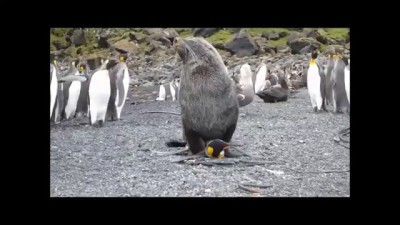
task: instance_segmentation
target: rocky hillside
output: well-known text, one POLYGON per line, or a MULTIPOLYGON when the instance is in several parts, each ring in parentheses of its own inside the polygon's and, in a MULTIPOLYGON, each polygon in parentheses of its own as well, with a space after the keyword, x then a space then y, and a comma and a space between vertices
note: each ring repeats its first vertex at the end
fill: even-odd
POLYGON ((179 76, 179 61, 172 46, 173 41, 175 37, 203 36, 219 51, 229 70, 242 63, 249 63, 254 71, 261 58, 272 58, 271 63, 281 65, 290 60, 299 59, 305 62, 309 59, 304 55, 314 49, 319 49, 324 56, 333 47, 342 49, 345 54, 349 54, 350 44, 349 29, 345 28, 224 28, 114 28, 80 28, 76 29, 68 28, 52 28, 50 32, 50 53, 56 55, 62 64, 66 64, 70 59, 85 58, 92 69, 100 64, 100 60, 106 58, 112 53, 121 52, 129 52, 129 58, 127 62, 132 79, 131 84, 147 87, 162 83, 169 82, 174 77, 179 76))

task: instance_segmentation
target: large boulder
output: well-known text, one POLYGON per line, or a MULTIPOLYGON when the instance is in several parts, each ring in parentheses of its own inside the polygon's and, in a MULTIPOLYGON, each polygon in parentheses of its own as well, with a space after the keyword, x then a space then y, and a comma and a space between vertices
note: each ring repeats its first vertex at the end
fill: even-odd
POLYGON ((195 28, 192 30, 193 36, 197 36, 208 37, 212 35, 220 30, 220 28, 195 28))
POLYGON ((98 47, 101 48, 109 48, 110 46, 110 42, 109 44, 108 39, 110 36, 110 31, 108 30, 104 30, 100 32, 98 42, 98 47))
POLYGON ((311 51, 319 48, 321 44, 317 41, 315 39, 309 38, 298 38, 292 41, 288 44, 291 49, 291 53, 294 54, 298 54, 311 52, 311 51), (302 52, 300 51, 304 48, 308 48, 302 52))
POLYGON ((134 52, 138 49, 138 45, 135 43, 126 39, 122 39, 122 40, 116 42, 113 46, 117 51, 125 53, 130 53, 134 52))
POLYGON ((161 28, 145 28, 142 30, 143 34, 148 35, 150 35, 162 32, 163 29, 161 28))
POLYGON ((287 41, 287 45, 289 45, 289 43, 299 38, 305 37, 305 35, 301 33, 293 31, 289 37, 288 37, 287 41))
POLYGON ((71 37, 70 38, 71 43, 76 46, 80 46, 86 44, 86 40, 85 33, 82 29, 77 29, 79 30, 74 30, 74 31, 71 37))
POLYGON ((231 53, 233 56, 233 54, 239 57, 249 56, 252 55, 256 54, 259 52, 259 48, 255 41, 254 40, 249 34, 247 30, 243 29, 239 33, 235 34, 234 38, 232 40, 225 44, 225 49, 231 53))
POLYGON ((313 29, 307 33, 307 37, 313 38, 320 42, 320 43, 325 44, 336 44, 336 40, 333 39, 328 36, 326 32, 322 29, 313 29))

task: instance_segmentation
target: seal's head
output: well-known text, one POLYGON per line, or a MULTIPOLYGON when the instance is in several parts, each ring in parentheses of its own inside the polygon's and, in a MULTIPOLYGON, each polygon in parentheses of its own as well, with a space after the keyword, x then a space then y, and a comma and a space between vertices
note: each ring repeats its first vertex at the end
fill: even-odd
POLYGON ((191 38, 187 38, 183 39, 178 37, 174 39, 174 43, 175 49, 184 64, 196 66, 194 68, 199 66, 201 67, 207 65, 208 68, 216 68, 217 70, 221 67, 227 72, 228 72, 226 67, 221 57, 214 47, 208 42, 203 38, 199 37, 191 38))
POLYGON ((219 139, 214 139, 216 140, 209 141, 206 146, 205 152, 208 157, 213 158, 220 158, 218 159, 224 158, 225 154, 225 151, 229 150, 229 144, 219 139))

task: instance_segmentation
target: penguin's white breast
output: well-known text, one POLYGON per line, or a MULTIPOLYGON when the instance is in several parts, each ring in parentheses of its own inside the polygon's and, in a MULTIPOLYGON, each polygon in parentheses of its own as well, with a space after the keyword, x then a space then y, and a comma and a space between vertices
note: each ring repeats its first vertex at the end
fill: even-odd
POLYGON ((318 67, 315 65, 313 65, 309 67, 307 74, 307 84, 309 92, 313 93, 317 93, 320 92, 320 85, 321 79, 319 73, 318 67))

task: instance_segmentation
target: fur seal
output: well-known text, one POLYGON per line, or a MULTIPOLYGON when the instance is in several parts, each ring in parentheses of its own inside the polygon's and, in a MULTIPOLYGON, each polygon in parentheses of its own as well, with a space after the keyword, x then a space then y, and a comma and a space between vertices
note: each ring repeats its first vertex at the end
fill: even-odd
POLYGON ((325 104, 325 76, 324 72, 322 68, 318 62, 316 62, 318 55, 318 54, 317 50, 314 50, 311 54, 311 59, 309 63, 309 66, 307 74, 307 86, 312 106, 315 112, 323 110, 326 111, 325 104))
POLYGON ((289 87, 289 83, 288 78, 284 75, 278 75, 279 77, 279 84, 274 85, 257 93, 257 97, 258 96, 265 101, 264 102, 270 103, 274 103, 283 101, 287 101, 290 93, 289 87))
MULTIPOLYGON (((183 135, 188 144, 188 148, 192 154, 196 154, 204 150, 208 141, 215 139, 220 139, 229 144, 235 131, 239 114, 239 106, 233 81, 229 76, 228 71, 221 57, 214 47, 204 39, 199 37, 193 38, 182 39, 178 37, 174 41, 175 48, 179 56, 183 62, 183 71, 180 82, 179 99, 179 103, 181 107, 183 135)), ((225 156, 230 157, 229 151, 225 151, 225 156)))
POLYGON ((341 58, 339 54, 338 57, 340 57, 335 63, 334 67, 332 71, 332 78, 331 76, 332 84, 332 90, 333 100, 334 112, 337 113, 343 112, 342 113, 350 111, 349 104, 346 93, 345 86, 344 75, 345 77, 345 66, 346 66, 344 62, 341 58))
POLYGON ((246 63, 241 66, 240 70, 240 74, 239 83, 236 84, 236 88, 237 96, 239 103, 240 108, 249 104, 253 101, 254 97, 254 92, 252 78, 252 72, 250 66, 246 63))

